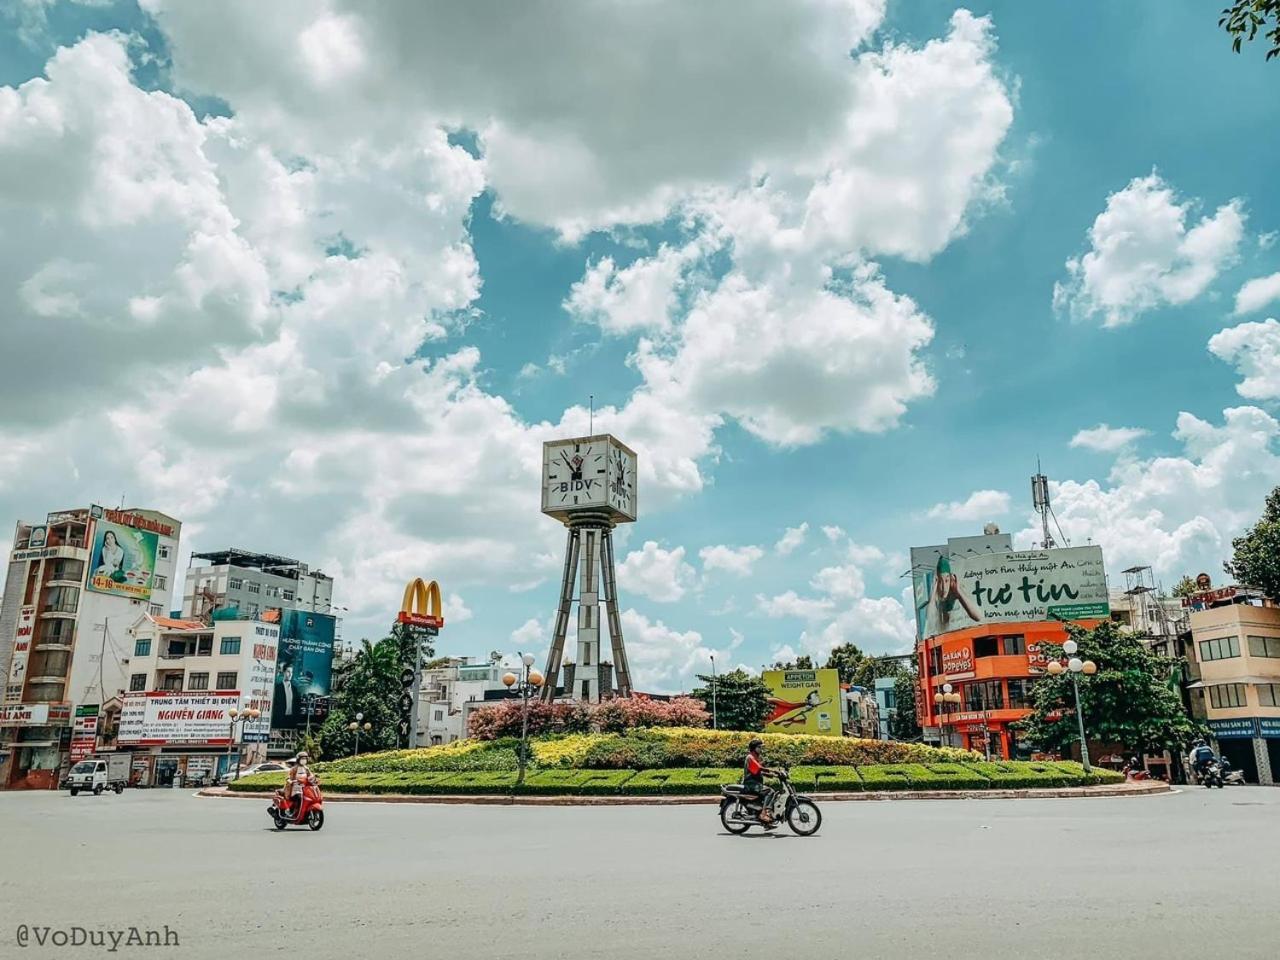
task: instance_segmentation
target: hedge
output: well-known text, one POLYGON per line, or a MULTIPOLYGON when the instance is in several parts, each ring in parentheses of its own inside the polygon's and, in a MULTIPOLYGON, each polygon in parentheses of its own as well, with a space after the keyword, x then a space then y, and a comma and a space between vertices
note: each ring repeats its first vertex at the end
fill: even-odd
MULTIPOLYGON (((524 784, 517 788, 515 771, 450 771, 426 770, 330 772, 321 777, 322 789, 333 793, 378 794, 506 794, 521 793, 548 795, 715 795, 723 785, 740 782, 740 770, 734 766, 637 770, 530 770, 524 784)), ((949 763, 923 764, 911 763, 852 766, 799 766, 792 769, 792 780, 798 790, 806 793, 912 790, 974 790, 1074 786, 1121 782, 1122 775, 1097 769, 1086 775, 1080 765, 1072 762, 1037 763, 999 762, 963 764, 949 763)), ((232 791, 270 791, 281 785, 284 777, 277 772, 245 777, 231 784, 232 791)))

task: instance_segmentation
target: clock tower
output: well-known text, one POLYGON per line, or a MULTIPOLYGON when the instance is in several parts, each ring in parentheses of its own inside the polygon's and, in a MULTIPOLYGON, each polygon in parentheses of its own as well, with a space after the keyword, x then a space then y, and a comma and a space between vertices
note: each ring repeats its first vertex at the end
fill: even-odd
POLYGON ((637 516, 636 453, 610 435, 598 435, 543 443, 542 512, 561 521, 567 528, 566 554, 559 603, 542 690, 543 699, 551 699, 563 677, 567 697, 592 703, 614 695, 630 696, 633 691, 618 610, 612 530, 618 523, 633 522, 637 516), (575 642, 576 661, 564 664, 564 648, 576 584, 578 591, 578 619, 575 642), (603 600, 613 662, 602 660, 600 607, 603 600))

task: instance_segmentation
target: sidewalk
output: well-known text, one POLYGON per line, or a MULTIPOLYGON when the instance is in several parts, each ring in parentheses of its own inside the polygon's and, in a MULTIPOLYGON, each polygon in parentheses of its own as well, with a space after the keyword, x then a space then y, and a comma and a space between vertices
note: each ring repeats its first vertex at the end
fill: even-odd
MULTIPOLYGON (((681 805, 720 803, 720 795, 629 796, 625 795, 522 795, 339 794, 325 795, 325 802, 374 802, 399 803, 558 806, 681 805)), ((942 791, 875 791, 816 793, 814 799, 822 801, 859 801, 1066 798, 1101 798, 1151 796, 1173 792, 1168 784, 1162 781, 1138 781, 1087 787, 1006 790, 996 789, 973 791, 952 790, 942 791)), ((198 796, 209 798, 270 800, 274 794, 267 792, 233 792, 224 787, 200 789, 198 796)))

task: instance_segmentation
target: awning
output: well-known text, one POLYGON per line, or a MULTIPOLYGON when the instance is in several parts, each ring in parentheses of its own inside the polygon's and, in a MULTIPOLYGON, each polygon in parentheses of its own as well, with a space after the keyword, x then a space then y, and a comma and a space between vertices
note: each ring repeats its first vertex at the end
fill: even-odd
POLYGON ((1247 676, 1243 677, 1197 681, 1187 685, 1189 689, 1193 689, 1238 684, 1280 684, 1280 677, 1247 676))

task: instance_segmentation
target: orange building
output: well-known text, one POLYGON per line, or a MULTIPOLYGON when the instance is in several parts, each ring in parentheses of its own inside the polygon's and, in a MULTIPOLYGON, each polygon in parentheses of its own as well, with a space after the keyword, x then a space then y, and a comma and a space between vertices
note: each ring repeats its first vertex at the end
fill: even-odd
MULTIPOLYGON (((941 743, 986 753, 988 738, 992 759, 1016 759, 1029 757, 1033 748, 1009 725, 1029 715, 1031 707, 1031 686, 1037 676, 1044 673, 1046 644, 1059 645, 1067 639, 1066 626, 1058 620, 980 624, 934 636, 917 644, 921 696, 917 698, 917 715, 922 727, 940 730, 941 743), (949 682, 960 703, 937 705, 933 698, 949 682)), ((1087 629, 1096 625, 1099 620, 1076 621, 1087 629)))

